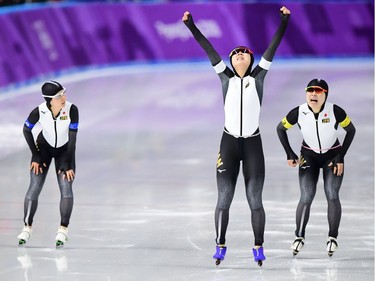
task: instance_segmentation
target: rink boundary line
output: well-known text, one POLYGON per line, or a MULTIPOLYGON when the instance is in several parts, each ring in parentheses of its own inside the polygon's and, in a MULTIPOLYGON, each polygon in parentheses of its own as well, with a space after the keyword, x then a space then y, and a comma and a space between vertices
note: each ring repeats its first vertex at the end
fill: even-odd
MULTIPOLYGON (((58 72, 47 75, 0 89, 0 102, 11 98, 15 96, 39 92, 42 82, 49 80, 58 80, 62 83, 78 82, 97 78, 110 77, 128 74, 134 75, 147 73, 162 72, 168 72, 180 70, 186 71, 193 70, 207 70, 212 69, 210 63, 205 60, 189 60, 185 61, 136 63, 128 63, 112 65, 94 66, 72 69, 58 72)), ((272 69, 282 69, 292 67, 296 69, 315 69, 323 64, 325 68, 336 69, 340 69, 345 65, 349 64, 353 71, 357 69, 370 69, 374 70, 374 57, 352 57, 350 58, 279 58, 272 63, 272 69), (328 63, 332 65, 327 66, 328 63)), ((255 58, 255 63, 259 63, 259 58, 255 58)), ((226 65, 230 65, 229 61, 225 61, 226 65)))
POLYGON ((203 249, 198 246, 191 240, 191 236, 189 235, 187 238, 188 241, 194 248, 202 251, 203 249))

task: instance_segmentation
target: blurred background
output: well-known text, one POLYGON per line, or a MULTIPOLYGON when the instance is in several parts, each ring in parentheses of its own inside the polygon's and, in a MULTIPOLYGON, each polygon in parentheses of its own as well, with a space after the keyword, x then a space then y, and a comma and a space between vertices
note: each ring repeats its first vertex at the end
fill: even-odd
MULTIPOLYGON (((261 56, 279 23, 278 11, 280 4, 275 1, 176 1, 0 1, 4 5, 9 5, 0 9, 0 89, 43 79, 46 75, 88 68, 131 63, 179 62, 206 59, 205 54, 192 38, 190 33, 180 21, 185 10, 189 10, 193 15, 197 25, 225 59, 234 45, 248 45, 257 56, 261 56)), ((282 43, 278 50, 278 58, 337 58, 360 57, 372 59, 374 48, 374 1, 317 1, 298 0, 284 2, 293 13, 290 23, 282 43)))

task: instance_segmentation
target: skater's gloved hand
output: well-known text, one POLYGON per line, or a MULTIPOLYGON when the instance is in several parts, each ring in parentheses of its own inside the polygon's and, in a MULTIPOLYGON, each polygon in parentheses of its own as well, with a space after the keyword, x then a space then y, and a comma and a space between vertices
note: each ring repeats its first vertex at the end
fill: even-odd
POLYGON ((38 175, 39 173, 42 174, 43 172, 43 167, 46 168, 47 168, 47 167, 46 163, 31 162, 30 170, 32 170, 34 174, 38 175))
POLYGON ((58 174, 62 174, 61 173, 63 174, 63 179, 67 179, 69 182, 74 180, 75 174, 73 169, 69 169, 71 170, 63 171, 59 171, 58 174))
POLYGON ((183 16, 182 19, 182 20, 185 24, 186 26, 190 27, 195 25, 193 19, 192 14, 191 16, 190 12, 186 11, 183 16))
POLYGON ((287 156, 287 161, 289 166, 292 167, 296 167, 297 164, 299 164, 299 158, 293 151, 291 154, 287 156))
POLYGON ((344 164, 343 157, 339 154, 337 154, 334 158, 329 161, 328 167, 330 167, 335 175, 339 176, 343 176, 342 175, 344 171, 344 164))
POLYGON ((290 10, 284 6, 280 8, 280 13, 283 15, 290 15, 290 10))
POLYGON ((46 168, 48 168, 47 167, 46 163, 42 160, 42 156, 40 154, 36 154, 32 156, 31 164, 30 169, 31 170, 32 170, 34 174, 38 175, 39 173, 43 173, 43 167, 46 168))
POLYGON ((63 179, 67 179, 69 181, 73 181, 75 176, 74 170, 70 168, 69 169, 67 164, 63 164, 58 168, 58 172, 59 176, 61 174, 63 175, 63 179))

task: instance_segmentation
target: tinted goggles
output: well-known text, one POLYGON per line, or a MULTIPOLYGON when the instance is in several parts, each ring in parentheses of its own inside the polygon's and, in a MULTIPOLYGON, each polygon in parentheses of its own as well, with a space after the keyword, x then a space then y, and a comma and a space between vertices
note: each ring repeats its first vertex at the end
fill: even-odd
POLYGON ((245 47, 238 47, 233 50, 231 52, 229 56, 230 57, 231 57, 236 54, 241 53, 246 54, 244 53, 252 54, 252 51, 249 49, 245 47))
POLYGON ((321 94, 325 92, 326 92, 328 91, 320 87, 316 86, 309 86, 311 87, 307 87, 305 90, 306 92, 311 93, 315 92, 317 94, 321 94))

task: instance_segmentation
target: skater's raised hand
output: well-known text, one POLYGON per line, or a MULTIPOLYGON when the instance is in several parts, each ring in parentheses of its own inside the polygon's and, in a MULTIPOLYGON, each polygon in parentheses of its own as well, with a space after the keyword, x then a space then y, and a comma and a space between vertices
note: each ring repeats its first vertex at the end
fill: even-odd
POLYGON ((183 22, 187 22, 191 16, 190 12, 186 11, 183 16, 182 19, 183 22))
POLYGON ((195 26, 193 19, 193 18, 190 12, 186 11, 183 16, 182 19, 182 20, 185 24, 186 26, 190 28, 194 26, 195 26))
POLYGON ((290 15, 290 10, 288 9, 284 6, 280 8, 280 12, 285 15, 290 15))

